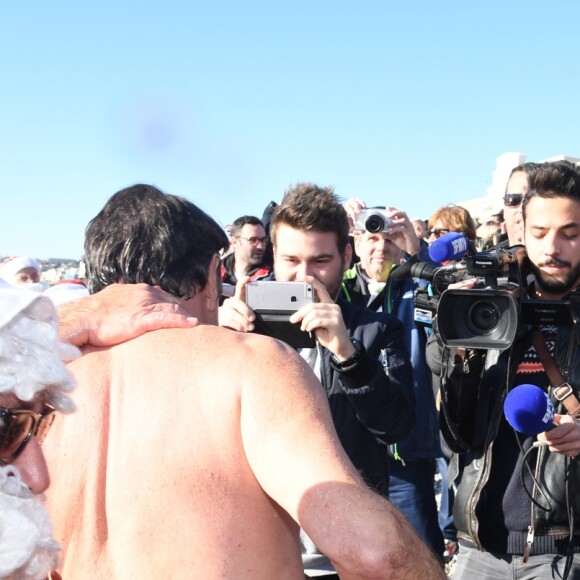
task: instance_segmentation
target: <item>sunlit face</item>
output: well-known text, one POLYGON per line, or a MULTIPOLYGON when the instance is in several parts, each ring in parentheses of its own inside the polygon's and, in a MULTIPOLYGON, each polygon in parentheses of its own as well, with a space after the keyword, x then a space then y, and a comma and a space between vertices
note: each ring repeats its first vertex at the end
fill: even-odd
POLYGON ((388 234, 382 233, 372 234, 374 233, 365 232, 355 235, 355 250, 360 259, 360 263, 363 270, 366 275, 373 280, 380 282, 386 281, 390 272, 392 265, 400 262, 403 254, 402 250, 398 247, 388 234))
MULTIPOLYGON (((522 203, 512 208, 504 204, 504 222, 510 245, 518 244, 523 242, 524 225, 522 211, 522 203)), ((527 174, 523 171, 517 171, 509 178, 505 191, 506 195, 511 194, 519 194, 523 195, 527 192, 528 186, 528 181, 527 174)))
POLYGON ((279 224, 276 230, 274 250, 274 269, 276 281, 304 281, 304 277, 308 275, 313 276, 323 283, 332 298, 336 300, 340 291, 344 271, 349 264, 352 256, 352 248, 348 244, 343 255, 339 253, 337 242, 337 235, 333 232, 322 232, 297 230, 285 224, 279 224))
POLYGON ((568 291, 580 285, 580 202, 563 197, 551 198, 532 197, 526 206, 525 225, 525 244, 527 254, 531 262, 537 285, 543 295, 553 299, 559 299, 568 291))
POLYGON ((242 228, 238 236, 233 238, 232 243, 234 249, 236 261, 247 265, 249 268, 258 266, 262 263, 267 242, 266 234, 263 226, 259 225, 245 224, 242 228))

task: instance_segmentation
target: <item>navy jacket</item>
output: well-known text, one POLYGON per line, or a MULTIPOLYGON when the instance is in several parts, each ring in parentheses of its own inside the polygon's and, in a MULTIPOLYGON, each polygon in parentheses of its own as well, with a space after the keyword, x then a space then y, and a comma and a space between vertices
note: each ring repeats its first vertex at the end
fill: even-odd
POLYGON ((410 362, 404 343, 403 326, 395 317, 375 313, 367 309, 339 300, 345 324, 351 336, 361 341, 367 350, 365 358, 350 372, 341 374, 330 366, 330 353, 322 347, 321 372, 321 382, 326 391, 334 424, 341 442, 350 459, 369 485, 378 492, 386 495, 388 488, 388 459, 387 444, 398 441, 410 432, 414 421, 414 400, 410 362))
MULTIPOLYGON (((395 456, 399 456, 404 460, 433 459, 441 455, 439 439, 439 425, 432 384, 432 375, 425 358, 425 351, 427 338, 426 329, 414 323, 414 292, 419 283, 412 279, 396 280, 389 278, 386 286, 369 307, 374 311, 380 309, 386 314, 379 315, 388 316, 389 311, 403 323, 403 339, 410 358, 412 369, 412 384, 415 400, 414 427, 409 434, 398 440, 392 450, 395 456)), ((356 265, 344 275, 343 295, 347 295, 352 302, 361 306, 366 306, 369 296, 365 281, 360 276, 356 265)))

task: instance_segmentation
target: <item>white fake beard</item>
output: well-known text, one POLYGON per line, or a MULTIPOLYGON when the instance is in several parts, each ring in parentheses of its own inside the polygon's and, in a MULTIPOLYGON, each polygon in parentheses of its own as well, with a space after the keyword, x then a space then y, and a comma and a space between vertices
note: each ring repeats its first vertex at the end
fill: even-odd
POLYGON ((17 469, 12 465, 0 468, 0 578, 7 578, 33 580, 42 580, 47 578, 49 572, 58 566, 60 546, 52 537, 52 526, 46 509, 36 495, 31 492, 21 480, 17 469))
POLYGON ((44 282, 13 282, 13 286, 19 289, 22 289, 41 293, 48 289, 48 284, 44 282))

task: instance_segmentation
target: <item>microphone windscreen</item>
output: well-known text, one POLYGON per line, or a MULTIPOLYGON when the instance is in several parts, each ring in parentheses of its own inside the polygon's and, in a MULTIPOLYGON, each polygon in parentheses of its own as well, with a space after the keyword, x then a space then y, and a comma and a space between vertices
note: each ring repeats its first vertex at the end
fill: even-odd
POLYGON ((547 393, 537 386, 529 384, 523 384, 516 387, 509 392, 504 402, 504 414, 509 424, 518 432, 528 435, 536 435, 550 429, 554 426, 553 420, 554 416, 554 406, 547 393))
POLYGON ((449 232, 432 242, 428 250, 430 258, 435 261, 440 262, 452 261, 461 259, 469 250, 469 241, 464 235, 459 232, 449 232))

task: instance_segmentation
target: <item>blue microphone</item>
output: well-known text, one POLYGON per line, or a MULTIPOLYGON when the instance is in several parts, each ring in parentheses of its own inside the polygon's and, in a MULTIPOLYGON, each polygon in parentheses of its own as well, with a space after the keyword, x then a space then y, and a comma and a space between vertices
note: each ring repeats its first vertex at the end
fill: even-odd
POLYGON ((428 252, 431 259, 437 262, 443 262, 459 260, 465 256, 470 250, 470 241, 464 235, 459 232, 449 232, 432 242, 428 249, 428 252))
POLYGON ((529 384, 523 384, 516 387, 509 392, 504 402, 504 414, 509 424, 517 431, 526 435, 536 435, 545 431, 549 430, 555 426, 553 422, 554 414, 554 406, 547 393, 537 386, 529 384))

